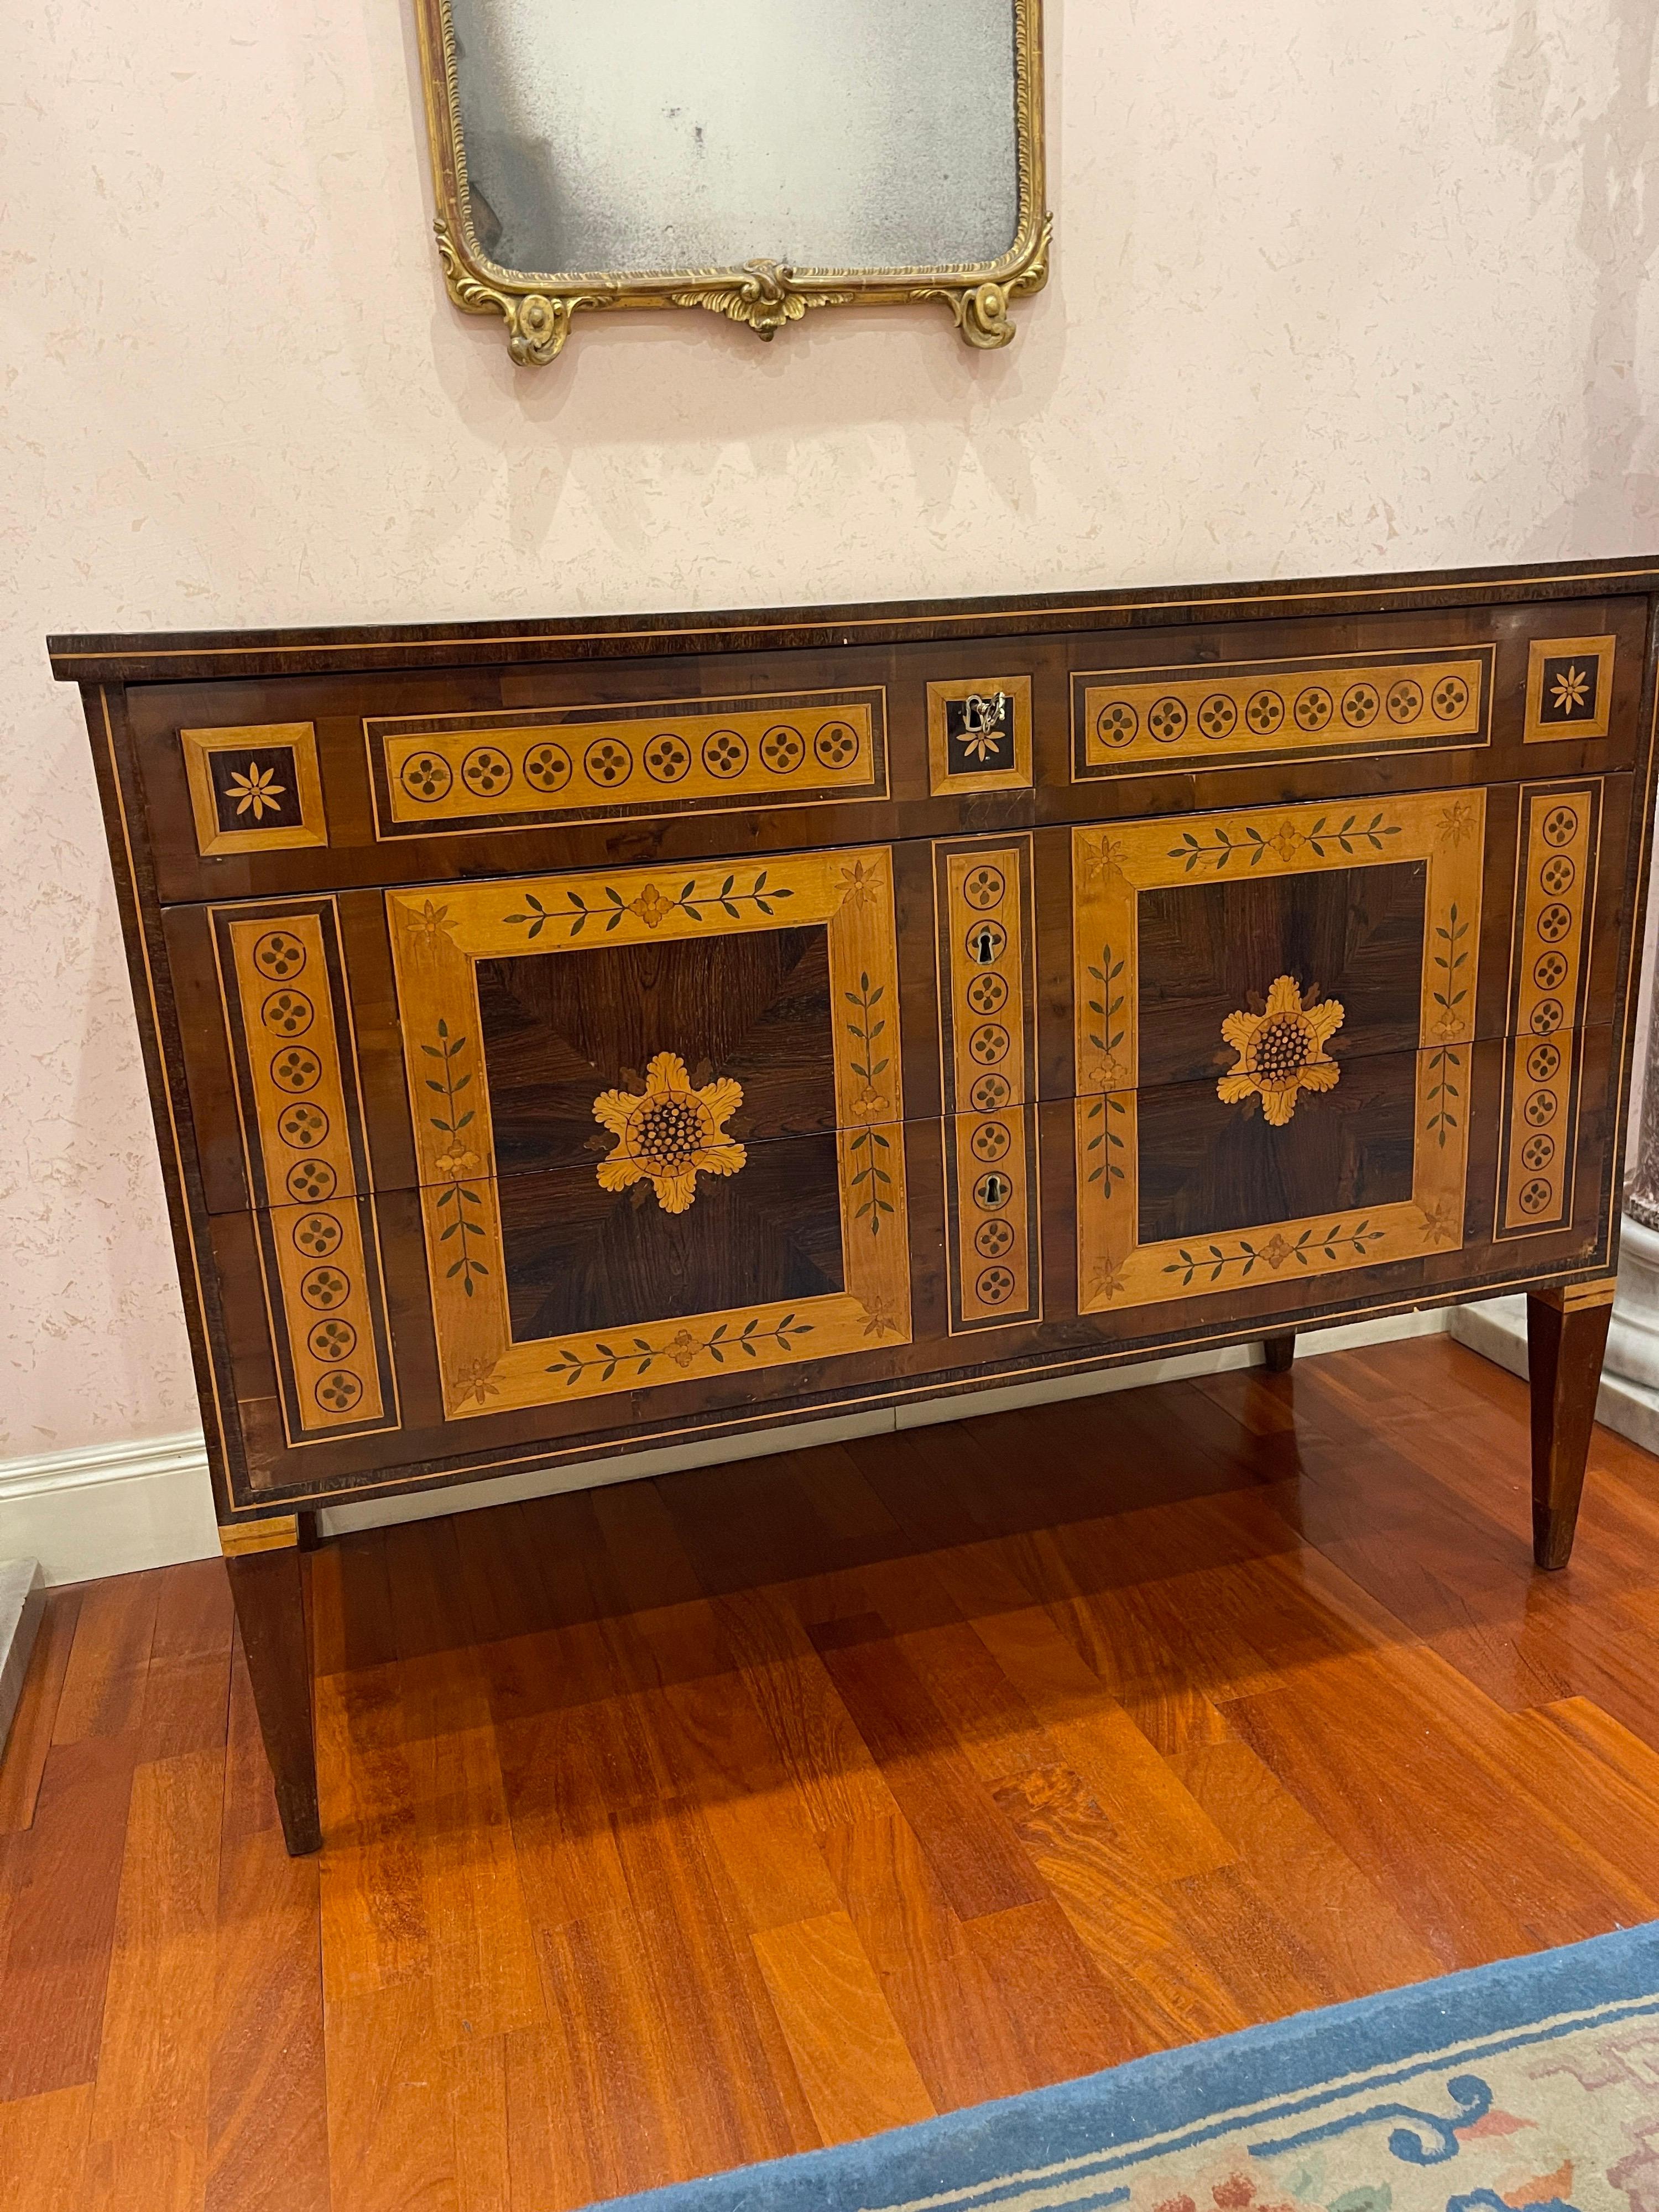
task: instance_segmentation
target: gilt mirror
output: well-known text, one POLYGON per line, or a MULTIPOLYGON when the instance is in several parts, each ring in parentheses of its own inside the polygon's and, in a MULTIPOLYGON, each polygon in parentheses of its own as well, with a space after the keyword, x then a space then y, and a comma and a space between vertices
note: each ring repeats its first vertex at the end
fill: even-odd
POLYGON ((544 364, 560 352, 577 311, 678 307, 714 310, 768 338, 813 308, 850 304, 940 302, 969 345, 994 349, 1013 337, 1008 301, 1043 283, 1051 225, 1043 204, 1040 0, 417 0, 435 190, 438 250, 457 306, 502 318, 515 362, 544 364))

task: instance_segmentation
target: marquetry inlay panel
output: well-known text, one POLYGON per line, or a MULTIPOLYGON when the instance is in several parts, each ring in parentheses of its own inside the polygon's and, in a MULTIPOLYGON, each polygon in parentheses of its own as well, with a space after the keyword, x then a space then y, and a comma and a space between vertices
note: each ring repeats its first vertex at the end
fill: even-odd
POLYGON ((951 1330, 971 1330, 1041 1318, 1040 1185, 1036 1090, 1036 992, 1031 836, 935 843, 933 848, 938 932, 942 1090, 946 1116, 944 1147, 951 1330))
POLYGON ((1525 742, 1607 736, 1610 727, 1616 637, 1610 635, 1589 637, 1537 639, 1530 641, 1523 737, 1525 742))
MULTIPOLYGON (((1356 804, 1269 807, 1083 829, 1073 832, 1075 1003, 1077 1219, 1080 1310, 1093 1313, 1454 1249, 1462 1242, 1468 1095, 1481 897, 1486 793, 1468 789, 1356 804), (1418 1045, 1409 1068, 1413 1166, 1409 1198, 1194 1236, 1141 1238, 1140 1127, 1151 1109, 1140 1083, 1139 902, 1145 892, 1228 878, 1291 877, 1422 862, 1425 866, 1418 1045)), ((1310 1120, 1340 1095, 1337 1086, 1304 1099, 1293 1118, 1267 1132, 1271 1144, 1291 1147, 1310 1140, 1310 1120)), ((1185 1087, 1230 1115, 1213 1079, 1185 1087)))
POLYGON ((1382 752, 1486 742, 1492 648, 1483 647, 1459 654, 1350 655, 1297 661, 1269 661, 1079 674, 1073 678, 1073 778, 1085 780, 1200 761, 1227 766, 1275 757, 1382 752))
MULTIPOLYGON (((449 1419, 735 1374, 908 1342, 911 1328, 896 937, 890 850, 881 848, 825 850, 759 865, 630 868, 389 892, 386 894, 422 1206, 445 1413, 449 1419), (596 949, 814 927, 826 933, 830 989, 826 1050, 833 1063, 836 1127, 821 1140, 835 1147, 841 1291, 521 1340, 514 1336, 477 972, 479 964, 548 954, 579 960, 596 949)), ((741 1191, 758 1175, 751 1146, 747 1164, 717 1188, 741 1191)), ((711 1200, 697 1194, 684 1211, 687 1222, 701 1222, 711 1200)))
POLYGON ((307 723, 182 729, 179 733, 198 848, 203 857, 326 845, 328 842, 313 724, 307 723))
POLYGON ((360 1091, 334 902, 324 897, 292 908, 216 908, 213 917, 224 1016, 236 1083, 245 1153, 285 1426, 291 1443, 398 1423, 374 1201, 369 1193, 360 1091))
POLYGON ((1579 1026, 1591 929, 1601 793, 1598 782, 1526 787, 1520 811, 1516 928, 1512 963, 1510 1012, 1496 1235, 1513 1236, 1569 1224, 1581 1056, 1579 1026))
POLYGON ((720 811, 884 797, 887 787, 884 692, 877 689, 413 719, 366 721, 379 837, 384 839, 468 829, 529 826, 598 817, 720 811))
POLYGON ((984 791, 1030 787, 1032 781, 1031 740, 1031 679, 1027 675, 928 684, 927 707, 930 787, 936 798, 984 791))

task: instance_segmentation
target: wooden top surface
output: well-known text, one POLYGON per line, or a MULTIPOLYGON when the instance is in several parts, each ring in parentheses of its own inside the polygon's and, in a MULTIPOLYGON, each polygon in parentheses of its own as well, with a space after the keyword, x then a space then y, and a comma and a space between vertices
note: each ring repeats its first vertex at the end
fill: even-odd
POLYGON ((1612 559, 1381 574, 787 608, 562 617, 546 620, 63 635, 46 641, 56 678, 98 684, 308 673, 349 668, 414 669, 520 661, 595 659, 768 649, 822 649, 847 644, 1162 626, 1297 615, 1356 615, 1452 602, 1472 596, 1496 602, 1604 595, 1612 587, 1643 592, 1659 585, 1659 555, 1612 559))

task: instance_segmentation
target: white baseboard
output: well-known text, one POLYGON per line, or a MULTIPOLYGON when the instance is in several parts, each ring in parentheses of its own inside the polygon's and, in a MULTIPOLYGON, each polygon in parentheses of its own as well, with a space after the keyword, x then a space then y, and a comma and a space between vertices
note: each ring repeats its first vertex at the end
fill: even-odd
POLYGON ((49 1584, 143 1570, 215 1555, 219 1547, 204 1446, 200 1431, 163 1437, 92 1446, 0 1462, 0 1556, 38 1559, 49 1584))
MULTIPOLYGON (((187 1434, 0 1462, 0 1557, 38 1557, 48 1584, 82 1580, 214 1556, 220 1547, 200 1433, 187 1434)), ((799 1424, 757 1433, 568 1465, 325 1510, 320 1517, 324 1534, 333 1534, 623 1481, 718 1462, 795 1450, 918 1425, 1241 1368, 1260 1361, 1259 1347, 1247 1344, 1121 1367, 799 1424)), ((1439 1331, 1447 1326, 1446 1310, 1438 1308, 1306 1332, 1297 1339, 1301 1358, 1439 1331)))

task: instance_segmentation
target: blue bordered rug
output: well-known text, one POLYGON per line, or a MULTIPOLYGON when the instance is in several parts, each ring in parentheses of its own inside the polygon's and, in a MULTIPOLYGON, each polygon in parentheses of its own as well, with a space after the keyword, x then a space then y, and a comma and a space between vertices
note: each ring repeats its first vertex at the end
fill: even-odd
POLYGON ((1284 2021, 847 2145, 612 2202, 615 2212, 1659 2212, 1659 1923, 1284 2021))

